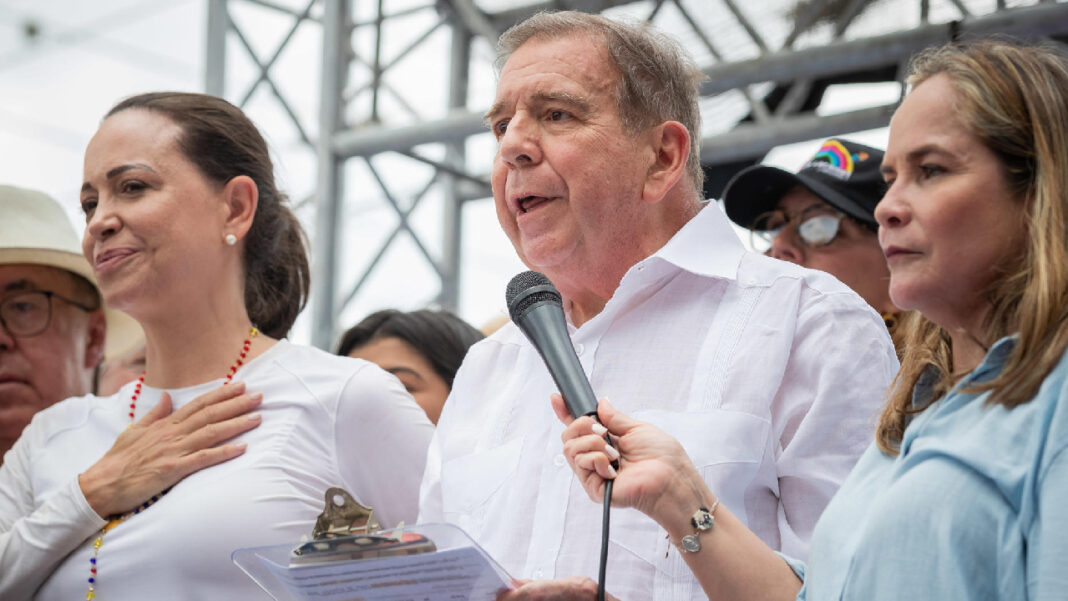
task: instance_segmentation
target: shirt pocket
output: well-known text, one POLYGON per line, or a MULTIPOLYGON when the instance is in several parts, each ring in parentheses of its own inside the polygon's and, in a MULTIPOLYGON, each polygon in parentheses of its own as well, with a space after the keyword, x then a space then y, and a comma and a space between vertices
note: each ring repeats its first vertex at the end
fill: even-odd
MULTIPOLYGON (((721 502, 738 515, 745 515, 744 500, 746 490, 757 476, 765 452, 770 425, 766 420, 746 413, 715 409, 697 412, 644 411, 633 414, 634 419, 649 422, 668 433, 679 441, 709 487, 721 502)), ((613 522, 610 537, 613 543, 644 560, 672 578, 691 580, 690 572, 680 554, 667 539, 664 530, 651 519, 630 510, 623 510, 620 522, 613 522)))
POLYGON ((481 536, 486 514, 485 507, 501 490, 509 480, 513 480, 519 464, 524 438, 518 437, 496 447, 482 450, 446 461, 442 464, 442 508, 445 521, 457 525, 477 540, 481 536))

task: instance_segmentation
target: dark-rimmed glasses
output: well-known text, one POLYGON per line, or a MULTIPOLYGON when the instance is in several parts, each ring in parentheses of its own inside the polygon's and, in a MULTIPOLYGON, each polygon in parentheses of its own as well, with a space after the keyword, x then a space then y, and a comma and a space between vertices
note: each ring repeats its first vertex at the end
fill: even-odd
POLYGON ((834 241, 840 230, 841 221, 847 216, 827 205, 812 205, 792 217, 780 208, 760 215, 753 221, 754 226, 750 231, 750 243, 756 252, 765 252, 770 249, 775 238, 789 225, 794 225, 801 241, 806 247, 818 247, 827 245, 834 241))
POLYGON ((56 298, 85 311, 90 312, 95 309, 51 291, 28 291, 17 293, 0 300, 0 323, 10 335, 24 338, 39 335, 47 329, 50 323, 52 315, 52 307, 51 298, 56 298))

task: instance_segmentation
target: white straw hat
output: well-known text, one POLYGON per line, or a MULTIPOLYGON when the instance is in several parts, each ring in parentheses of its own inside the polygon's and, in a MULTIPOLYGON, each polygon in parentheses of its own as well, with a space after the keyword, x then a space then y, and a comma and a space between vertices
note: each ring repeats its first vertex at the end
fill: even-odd
MULTIPOLYGON (((82 254, 79 238, 62 207, 51 197, 41 192, 0 184, 0 264, 35 264, 63 269, 85 278, 99 291, 91 266, 82 254)), ((107 331, 105 357, 112 358, 121 355, 144 338, 139 325, 125 313, 105 308, 107 331)))

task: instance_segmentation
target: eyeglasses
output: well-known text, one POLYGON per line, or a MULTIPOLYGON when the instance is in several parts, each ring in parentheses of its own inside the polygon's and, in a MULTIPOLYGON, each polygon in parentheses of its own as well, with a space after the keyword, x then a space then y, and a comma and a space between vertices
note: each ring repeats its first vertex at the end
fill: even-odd
POLYGON ((32 337, 40 334, 48 328, 52 315, 52 307, 51 298, 54 297, 85 311, 90 312, 96 309, 77 302, 51 291, 29 291, 15 294, 0 301, 0 323, 10 335, 17 337, 32 337))
POLYGON ((795 225, 799 237, 805 246, 816 247, 828 245, 838 236, 841 223, 846 215, 830 207, 821 204, 809 207, 797 214, 790 217, 785 211, 778 209, 761 214, 753 222, 754 226, 750 231, 750 241, 753 249, 758 252, 766 252, 770 249, 775 238, 789 225, 795 225))

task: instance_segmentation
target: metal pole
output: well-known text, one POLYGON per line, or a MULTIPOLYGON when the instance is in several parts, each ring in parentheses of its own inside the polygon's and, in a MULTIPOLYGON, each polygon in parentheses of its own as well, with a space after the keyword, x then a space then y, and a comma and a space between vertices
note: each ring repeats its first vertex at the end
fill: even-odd
MULTIPOLYGON (((701 88, 701 95, 712 95, 753 83, 768 81, 790 81, 804 77, 818 77, 879 67, 905 61, 914 53, 928 46, 950 41, 950 23, 923 25, 913 29, 860 39, 834 43, 795 51, 783 51, 747 60, 714 65, 703 70, 708 78, 701 88)), ((988 35, 996 33, 1028 37, 1064 34, 1068 29, 1068 4, 1043 4, 1007 10, 961 20, 958 27, 960 34, 988 35)))
POLYGON ((380 83, 382 79, 383 70, 382 65, 381 51, 383 31, 384 15, 384 0, 378 0, 375 25, 375 37, 372 68, 372 77, 371 88, 372 100, 370 121, 378 123, 380 120, 378 110, 379 105, 380 83))
POLYGON ((729 131, 701 139, 701 163, 706 164, 717 164, 746 157, 761 156, 777 146, 838 135, 847 132, 862 131, 887 126, 897 104, 862 109, 826 116, 809 115, 799 116, 765 125, 751 124, 741 124, 729 131))
MULTIPOLYGON (((444 175, 443 180, 445 192, 444 197, 442 254, 440 265, 442 280, 438 302, 442 308, 456 311, 459 305, 462 228, 462 202, 457 179, 454 175, 444 175)), ((456 23, 452 32, 449 89, 449 109, 462 109, 466 106, 472 36, 463 24, 456 23)), ((460 169, 464 169, 466 156, 464 140, 446 145, 445 163, 460 169)))
POLYGON ((207 94, 223 97, 225 91, 226 36, 230 26, 230 21, 227 6, 227 0, 208 0, 208 10, 207 14, 205 70, 204 89, 207 94))
POLYGON ((312 243, 313 261, 312 288, 312 344, 327 350, 333 343, 335 321, 338 226, 342 192, 341 161, 331 143, 334 134, 342 128, 342 107, 340 102, 349 60, 348 24, 349 19, 348 0, 323 0, 323 25, 319 127, 316 148, 318 167, 318 179, 316 202, 315 235, 312 243))

